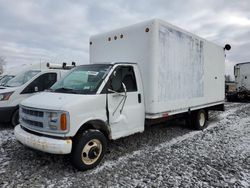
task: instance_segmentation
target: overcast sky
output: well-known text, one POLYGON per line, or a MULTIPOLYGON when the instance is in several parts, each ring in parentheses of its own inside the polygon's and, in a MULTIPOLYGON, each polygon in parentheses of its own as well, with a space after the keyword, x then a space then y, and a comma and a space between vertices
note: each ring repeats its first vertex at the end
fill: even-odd
POLYGON ((5 56, 9 67, 18 65, 42 62, 47 61, 66 61, 68 62, 75 61, 79 64, 86 64, 89 60, 88 52, 89 40, 89 36, 95 34, 125 26, 149 19, 155 18, 159 18, 182 28, 223 46, 227 43, 231 44, 232 48, 227 54, 226 72, 232 74, 233 64, 241 62, 250 61, 250 0, 211 0, 207 1, 201 0, 136 0, 132 1, 126 0, 65 0, 0 0, 0 56, 5 56))

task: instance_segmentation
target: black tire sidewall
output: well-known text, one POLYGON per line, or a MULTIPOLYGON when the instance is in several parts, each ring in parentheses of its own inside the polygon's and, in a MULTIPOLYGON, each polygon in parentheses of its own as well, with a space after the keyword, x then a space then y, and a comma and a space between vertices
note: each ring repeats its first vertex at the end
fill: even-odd
POLYGON ((77 169, 81 171, 82 171, 94 168, 95 167, 100 163, 106 152, 107 144, 107 140, 103 133, 97 130, 87 130, 77 135, 73 141, 73 146, 71 154, 71 161, 73 166, 77 169), (83 163, 82 158, 82 151, 85 145, 92 139, 98 139, 102 144, 102 152, 99 158, 94 164, 88 165, 83 163))
POLYGON ((17 124, 18 126, 19 120, 19 110, 17 109, 13 114, 11 118, 11 124, 14 128, 17 124))

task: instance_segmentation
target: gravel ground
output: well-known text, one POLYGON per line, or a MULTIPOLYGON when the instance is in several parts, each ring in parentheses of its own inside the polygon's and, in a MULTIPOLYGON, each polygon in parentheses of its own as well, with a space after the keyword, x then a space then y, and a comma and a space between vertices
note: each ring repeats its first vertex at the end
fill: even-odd
POLYGON ((210 119, 208 128, 203 131, 193 131, 187 128, 183 122, 172 121, 165 124, 157 125, 147 128, 144 133, 135 135, 115 141, 110 143, 108 152, 102 163, 95 169, 84 172, 80 172, 76 170, 70 165, 68 156, 52 155, 32 150, 18 144, 15 140, 12 129, 5 125, 0 127, 0 187, 67 187, 91 186, 96 187, 172 187, 250 187, 250 104, 236 103, 227 103, 225 112, 216 112, 210 114, 210 119))

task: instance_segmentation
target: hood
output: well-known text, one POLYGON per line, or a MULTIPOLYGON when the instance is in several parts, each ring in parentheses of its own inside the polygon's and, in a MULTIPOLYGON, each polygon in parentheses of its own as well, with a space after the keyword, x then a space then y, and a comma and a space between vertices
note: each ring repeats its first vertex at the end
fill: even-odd
POLYGON ((73 94, 65 93, 45 92, 41 92, 41 93, 34 95, 28 98, 21 102, 21 105, 29 107, 36 108, 52 110, 64 110, 63 107, 67 106, 74 103, 75 104, 77 104, 79 102, 83 101, 83 96, 85 100, 90 100, 93 98, 94 100, 95 95, 91 95, 73 94))
POLYGON ((18 88, 16 87, 6 87, 0 86, 0 94, 3 93, 12 92, 16 90, 18 88))

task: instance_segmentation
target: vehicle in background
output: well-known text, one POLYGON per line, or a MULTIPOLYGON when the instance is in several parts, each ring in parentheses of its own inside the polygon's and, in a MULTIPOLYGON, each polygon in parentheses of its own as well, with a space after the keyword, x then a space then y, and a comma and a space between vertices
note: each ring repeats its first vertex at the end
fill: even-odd
POLYGON ((15 77, 15 75, 3 75, 0 79, 0 86, 4 86, 8 81, 15 77))
POLYGON ((38 92, 42 91, 51 87, 55 82, 61 78, 67 73, 69 68, 75 67, 75 64, 70 66, 65 64, 61 65, 53 64, 47 64, 47 67, 35 69, 33 65, 31 69, 27 69, 17 75, 6 83, 0 90, 0 122, 10 122, 14 126, 19 123, 19 103, 23 100, 29 97, 38 92))
POLYGON ((235 65, 234 69, 235 79, 237 95, 238 99, 242 100, 246 99, 250 99, 250 62, 246 62, 244 63, 240 63, 235 65))
POLYGON ((146 123, 150 124, 162 122, 172 118, 185 118, 195 129, 202 130, 207 126, 208 110, 224 110, 225 88, 224 68, 225 56, 225 49, 229 50, 231 46, 227 44, 224 48, 158 19, 152 20, 91 37, 90 42, 90 64, 77 67, 63 79, 52 86, 50 90, 31 97, 23 101, 20 106, 20 125, 15 127, 15 133, 16 139, 26 146, 42 151, 55 154, 71 154, 72 163, 78 170, 85 170, 93 168, 100 162, 104 155, 107 147, 107 141, 117 139, 144 131, 146 123))
MULTIPOLYGON (((23 69, 17 68, 19 69, 15 68, 12 68, 12 70, 4 72, 1 76, 2 76, 0 79, 0 86, 4 86, 8 81, 15 77, 18 73, 23 72, 21 71, 25 69, 23 69)), ((0 88, 4 88, 2 87, 0 87, 0 88)))
POLYGON ((232 90, 227 92, 227 97, 228 101, 242 101, 249 100, 250 98, 250 62, 247 62, 243 63, 239 63, 234 66, 235 85, 235 90, 232 86, 232 90))
POLYGON ((32 69, 40 69, 41 65, 40 64, 36 64, 30 65, 23 64, 22 66, 17 66, 9 68, 9 70, 5 71, 1 76, 3 77, 1 78, 0 79, 0 89, 4 89, 5 88, 4 86, 7 82, 13 78, 18 74, 23 73, 25 71, 32 69))

